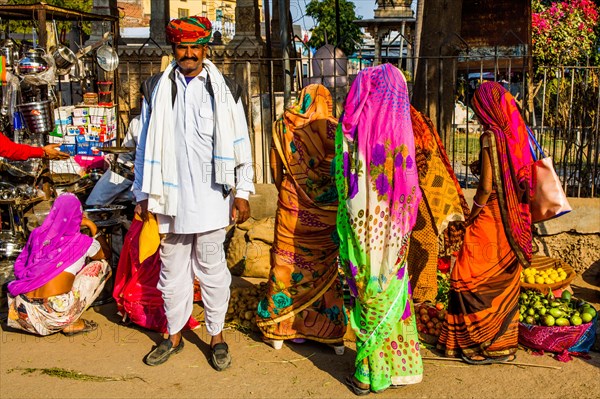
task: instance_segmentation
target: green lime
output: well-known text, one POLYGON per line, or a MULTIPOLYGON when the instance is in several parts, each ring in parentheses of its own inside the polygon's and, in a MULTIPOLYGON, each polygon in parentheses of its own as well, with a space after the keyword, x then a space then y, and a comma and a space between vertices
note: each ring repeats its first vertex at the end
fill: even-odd
POLYGON ((570 319, 571 326, 572 325, 577 326, 582 324, 583 321, 581 317, 577 316, 572 316, 570 319))
POLYGON ((582 315, 581 313, 581 318, 584 323, 588 323, 592 321, 593 317, 588 313, 583 313, 582 315))
POLYGON ((563 312, 557 308, 554 308, 554 307, 549 310, 550 315, 554 317, 554 318, 558 318, 562 316, 563 314, 563 312))
POLYGON ((520 295, 520 299, 524 301, 528 299, 528 295, 525 293, 521 293, 520 295))
POLYGON ((533 316, 535 314, 535 310, 534 308, 530 308, 527 310, 527 314, 530 316, 533 316))
POLYGON ((547 309, 543 307, 538 310, 540 311, 538 311, 541 316, 543 316, 547 313, 547 309))
POLYGON ((561 298, 564 301, 570 301, 571 299, 571 294, 568 290, 564 290, 562 293, 561 298))
POLYGON ((583 313, 591 314, 592 318, 596 316, 597 312, 596 311, 593 307, 589 306, 591 307, 584 307, 583 313))
POLYGON ((558 326, 569 326, 570 324, 569 319, 563 317, 559 317, 561 318, 556 319, 555 324, 558 326))
POLYGON ((522 314, 526 313, 527 309, 527 307, 523 305, 521 306, 520 307, 520 313, 522 314))
POLYGON ((519 322, 523 322, 524 318, 523 314, 520 314, 519 317, 519 322))
POLYGON ((525 318, 525 322, 528 324, 532 324, 531 325, 535 324, 535 318, 532 316, 528 316, 525 318))
POLYGON ((547 315, 544 320, 544 325, 547 326, 554 326, 555 324, 555 318, 553 316, 549 315, 547 315))

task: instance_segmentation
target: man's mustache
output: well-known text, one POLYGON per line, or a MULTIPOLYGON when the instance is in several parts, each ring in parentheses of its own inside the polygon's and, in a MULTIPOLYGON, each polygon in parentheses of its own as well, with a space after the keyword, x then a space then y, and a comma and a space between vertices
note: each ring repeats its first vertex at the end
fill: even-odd
POLYGON ((194 61, 198 61, 198 58, 196 57, 184 57, 180 59, 180 61, 184 61, 189 60, 194 61))

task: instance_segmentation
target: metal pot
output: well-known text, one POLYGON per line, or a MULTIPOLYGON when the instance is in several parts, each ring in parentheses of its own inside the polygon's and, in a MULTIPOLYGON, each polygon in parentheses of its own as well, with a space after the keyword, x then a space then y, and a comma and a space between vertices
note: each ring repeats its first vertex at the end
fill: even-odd
POLYGON ((105 71, 110 72, 114 71, 118 67, 119 63, 119 58, 117 52, 110 46, 105 44, 98 48, 96 52, 96 59, 100 67, 105 71))
POLYGON ((12 71, 16 62, 19 58, 19 51, 18 47, 12 39, 8 38, 3 40, 0 46, 0 54, 6 56, 6 62, 7 70, 12 71))
POLYGON ((56 73, 59 75, 65 75, 70 73, 71 69, 77 62, 77 58, 75 54, 71 49, 66 46, 61 44, 58 36, 58 32, 56 24, 56 21, 53 21, 53 27, 56 45, 56 47, 53 52, 53 57, 56 67, 56 73))
POLYGON ((34 74, 46 71, 49 67, 47 62, 44 60, 43 56, 45 53, 43 49, 39 48, 35 48, 27 51, 23 57, 19 60, 17 70, 20 75, 25 75, 34 74))
POLYGON ((70 73, 72 67, 77 63, 77 58, 75 54, 72 50, 65 46, 61 45, 54 51, 53 56, 57 69, 56 72, 59 75, 65 75, 70 73))

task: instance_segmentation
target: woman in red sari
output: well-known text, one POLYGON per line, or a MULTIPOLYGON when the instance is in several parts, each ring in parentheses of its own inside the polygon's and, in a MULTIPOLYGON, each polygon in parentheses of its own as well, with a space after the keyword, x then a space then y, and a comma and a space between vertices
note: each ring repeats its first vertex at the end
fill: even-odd
POLYGON ((448 324, 443 330, 439 340, 439 349, 445 350, 447 356, 460 356, 470 364, 483 364, 514 360, 518 342, 519 297, 519 278, 522 266, 527 266, 531 258, 532 242, 530 207, 531 173, 532 158, 530 152, 526 127, 512 95, 496 82, 485 82, 477 89, 473 101, 474 109, 486 132, 480 138, 482 150, 480 158, 481 174, 471 213, 468 220, 464 243, 451 274, 450 300, 447 319, 448 324))

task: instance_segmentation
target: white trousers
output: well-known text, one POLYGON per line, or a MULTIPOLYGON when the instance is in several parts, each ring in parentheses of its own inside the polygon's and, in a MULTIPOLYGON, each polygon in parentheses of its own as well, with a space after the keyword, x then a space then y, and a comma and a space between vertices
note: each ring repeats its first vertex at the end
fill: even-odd
POLYGON ((226 235, 225 229, 220 229, 209 232, 196 234, 166 234, 161 243, 160 253, 162 264, 159 281, 157 287, 162 293, 169 334, 173 335, 182 330, 192 313, 194 276, 197 276, 200 282, 201 293, 205 311, 205 319, 208 333, 212 336, 218 335, 222 331, 228 306, 230 294, 231 275, 227 266, 223 245, 226 235))

